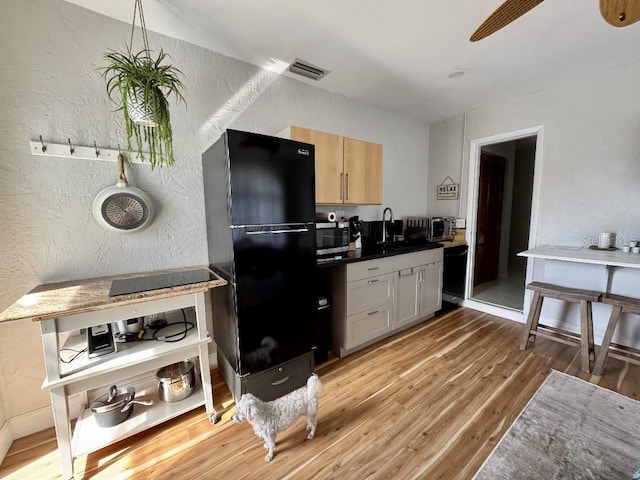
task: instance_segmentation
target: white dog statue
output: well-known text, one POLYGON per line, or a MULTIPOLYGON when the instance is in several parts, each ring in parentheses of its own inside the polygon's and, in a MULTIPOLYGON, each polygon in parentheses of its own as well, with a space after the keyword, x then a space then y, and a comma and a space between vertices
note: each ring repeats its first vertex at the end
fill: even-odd
POLYGON ((239 423, 246 419, 251 424, 256 435, 265 441, 264 447, 269 449, 264 461, 270 461, 274 455, 276 434, 285 430, 304 414, 307 420, 308 439, 313 439, 316 432, 318 403, 317 393, 321 390, 322 386, 318 376, 314 373, 309 378, 306 386, 298 389, 284 396, 269 402, 264 402, 249 393, 242 395, 240 400, 236 405, 236 412, 232 417, 232 421, 239 423))

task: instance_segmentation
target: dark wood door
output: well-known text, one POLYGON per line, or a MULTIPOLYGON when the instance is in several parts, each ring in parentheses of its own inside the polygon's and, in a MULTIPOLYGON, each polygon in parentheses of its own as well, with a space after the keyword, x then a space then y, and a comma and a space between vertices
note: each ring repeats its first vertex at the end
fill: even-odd
POLYGON ((485 282, 494 280, 498 278, 501 227, 504 188, 505 168, 505 158, 482 152, 480 160, 480 168, 475 253, 474 286, 485 282))

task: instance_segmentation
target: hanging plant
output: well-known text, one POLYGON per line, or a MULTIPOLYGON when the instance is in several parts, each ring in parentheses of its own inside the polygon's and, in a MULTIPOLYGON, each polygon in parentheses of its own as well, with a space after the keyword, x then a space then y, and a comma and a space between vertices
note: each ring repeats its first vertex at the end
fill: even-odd
POLYGON ((128 149, 132 151, 132 138, 135 139, 137 156, 145 161, 143 147, 147 146, 149 153, 149 161, 152 166, 172 165, 174 163, 169 106, 168 98, 173 95, 179 100, 186 103, 182 92, 184 88, 181 79, 182 73, 176 67, 162 63, 169 57, 161 49, 157 57, 153 58, 149 47, 142 9, 141 0, 135 0, 134 19, 132 26, 131 41, 125 53, 110 51, 103 56, 108 65, 102 69, 107 83, 107 93, 113 101, 113 91, 119 91, 126 132, 128 149), (132 53, 133 36, 137 11, 139 12, 144 44, 144 49, 136 53, 132 53))

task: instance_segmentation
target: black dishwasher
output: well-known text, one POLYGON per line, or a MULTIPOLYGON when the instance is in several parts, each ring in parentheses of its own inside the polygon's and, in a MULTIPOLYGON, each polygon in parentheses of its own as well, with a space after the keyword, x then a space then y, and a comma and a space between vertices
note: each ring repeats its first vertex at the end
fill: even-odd
POLYGON ((461 245, 445 248, 444 251, 443 276, 443 293, 442 297, 444 309, 445 303, 456 305, 465 299, 465 291, 468 245, 461 245))

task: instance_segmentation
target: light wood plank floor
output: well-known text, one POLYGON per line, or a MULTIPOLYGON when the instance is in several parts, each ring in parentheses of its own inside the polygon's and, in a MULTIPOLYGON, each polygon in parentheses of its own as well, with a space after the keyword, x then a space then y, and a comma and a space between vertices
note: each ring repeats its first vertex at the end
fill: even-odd
MULTIPOLYGON (((320 393, 319 425, 316 438, 308 442, 303 420, 278 436, 275 458, 269 463, 264 461, 265 449, 248 424, 234 424, 229 419, 234 410, 231 398, 217 371, 213 371, 216 409, 226 409, 219 423, 210 426, 202 407, 74 462, 76 479, 289 479, 413 479, 470 479, 552 368, 589 380, 579 369, 580 359, 576 348, 539 338, 533 348, 521 353, 517 348, 523 325, 469 309, 456 309, 352 355, 323 365, 317 368, 325 389, 320 393)), ((53 428, 15 441, 0 468, 0 478, 39 479, 60 479, 58 455, 53 428)), ((636 399, 640 397, 640 368, 610 358, 600 385, 636 399)))

